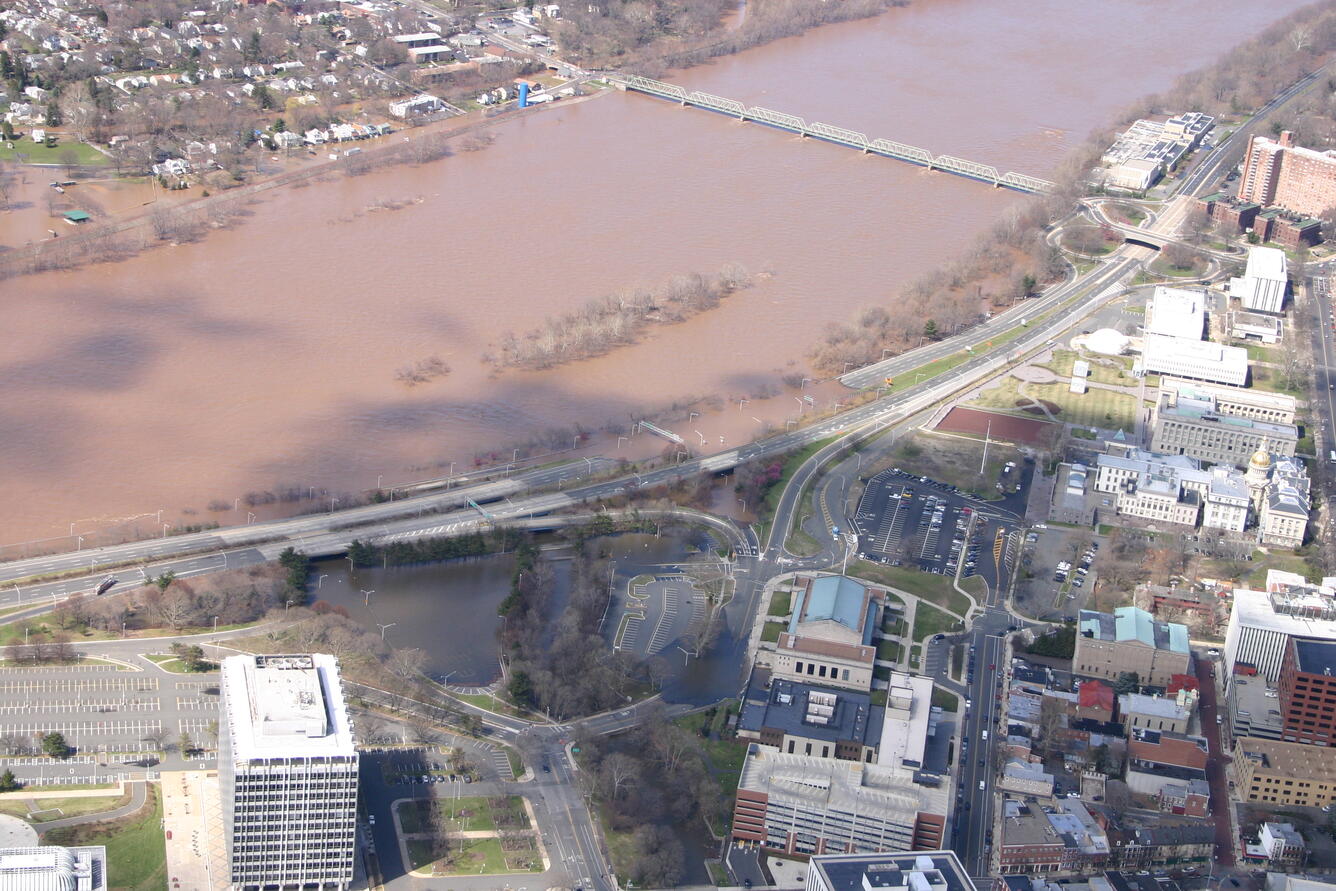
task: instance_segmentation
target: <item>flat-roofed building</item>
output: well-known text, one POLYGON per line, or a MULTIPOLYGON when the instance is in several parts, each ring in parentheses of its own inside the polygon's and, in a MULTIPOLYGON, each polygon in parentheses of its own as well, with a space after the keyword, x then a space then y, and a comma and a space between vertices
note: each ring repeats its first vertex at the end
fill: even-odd
POLYGON ((1263 677, 1236 676, 1231 678, 1228 690, 1229 729, 1236 740, 1236 746, 1244 743, 1239 738, 1248 737, 1281 740, 1284 722, 1280 707, 1279 695, 1275 688, 1268 686, 1263 677))
POLYGON ((1250 419, 1291 426, 1295 420, 1297 404, 1294 396, 1260 390, 1165 377, 1161 381, 1157 400, 1160 405, 1175 405, 1180 398, 1209 402, 1217 414, 1250 419))
POLYGON ((1283 323, 1280 317, 1253 312, 1231 310, 1228 314, 1228 327, 1230 336, 1237 339, 1254 341, 1268 345, 1279 344, 1283 335, 1283 323))
POLYGON ((1322 584, 1312 584, 1296 573, 1269 570, 1264 590, 1235 589, 1225 639, 1224 658, 1227 682, 1245 665, 1273 685, 1278 684, 1289 638, 1324 640, 1336 640, 1336 579, 1324 579, 1322 584))
POLYGON ((238 655, 223 660, 221 680, 222 722, 218 763, 224 819, 224 835, 233 886, 241 891, 275 888, 347 889, 353 878, 356 832, 355 821, 358 786, 358 755, 334 657, 326 654, 238 655))
POLYGON ((1109 837, 1080 800, 1060 799, 1042 806, 1033 799, 1019 800, 1008 798, 1003 801, 1003 816, 999 852, 1000 872, 1004 874, 1033 874, 1082 872, 1101 867, 1110 856, 1109 837))
POLYGON ((874 632, 879 626, 885 595, 882 590, 869 587, 843 576, 829 575, 818 577, 803 577, 798 580, 799 590, 795 592, 793 611, 787 630, 779 635, 772 661, 773 678, 866 691, 871 691, 876 649, 872 642, 874 632))
POLYGON ((1239 794, 1247 800, 1282 806, 1320 807, 1336 803, 1336 748, 1256 738, 1236 739, 1234 762, 1237 770, 1239 794))
POLYGON ((20 847, 0 849, 0 888, 4 891, 106 891, 108 884, 106 848, 101 846, 63 847, 55 844, 38 847, 20 847))
POLYGON ((1169 697, 1144 695, 1139 693, 1122 694, 1119 698, 1119 712, 1129 734, 1138 729, 1148 729, 1183 734, 1188 730, 1196 698, 1194 691, 1182 690, 1179 696, 1169 697))
POLYGON ((1205 333, 1205 302, 1203 289, 1171 287, 1161 285, 1156 287, 1146 307, 1145 333, 1201 341, 1205 333))
POLYGON ((1114 679, 1126 672, 1135 672, 1143 685, 1167 686, 1172 675, 1187 673, 1189 661, 1188 636, 1185 625, 1156 620, 1147 612, 1136 607, 1119 607, 1111 614, 1087 610, 1080 610, 1073 666, 1076 674, 1114 679))
POLYGON ((1288 280, 1287 259, 1283 249, 1255 246, 1250 248, 1244 276, 1231 279, 1229 283, 1229 296, 1240 300, 1244 309, 1255 312, 1279 313, 1283 310, 1288 280))
POLYGON ((810 859, 804 888, 808 891, 946 891, 977 891, 976 887, 954 851, 948 850, 842 854, 814 856, 810 859))
POLYGON ((1265 205, 1275 205, 1285 209, 1312 216, 1320 215, 1326 209, 1336 204, 1336 152, 1329 151, 1321 152, 1295 145, 1290 131, 1282 131, 1277 140, 1257 135, 1249 141, 1242 167, 1238 193, 1238 199, 1265 205))
POLYGON ((1180 388, 1172 395, 1165 393, 1163 387, 1152 418, 1151 452, 1169 455, 1185 455, 1213 464, 1226 464, 1244 469, 1253 454, 1264 447, 1277 454, 1292 456, 1297 446, 1299 431, 1295 425, 1232 415, 1218 411, 1216 401, 1209 392, 1198 395, 1186 388, 1180 388))
POLYGON ((1226 346, 1208 341, 1193 340, 1148 333, 1143 339, 1142 353, 1134 367, 1138 374, 1161 374, 1244 387, 1248 380, 1248 359, 1246 350, 1239 347, 1226 346))
POLYGON ((1288 642, 1277 687, 1283 722, 1282 740, 1324 746, 1336 746, 1336 711, 1332 705, 1336 700, 1336 642, 1292 638, 1288 642))
POLYGON ((936 848, 944 845, 952 781, 945 764, 930 766, 927 762, 928 739, 936 734, 936 717, 931 707, 932 679, 892 672, 874 763, 814 755, 752 744, 744 764, 735 801, 733 837, 758 843, 790 853, 803 854, 936 848))
POLYGON ((884 721, 884 708, 872 706, 869 692, 819 686, 771 676, 770 670, 758 667, 753 671, 738 719, 737 735, 787 753, 857 761, 875 761, 884 721))

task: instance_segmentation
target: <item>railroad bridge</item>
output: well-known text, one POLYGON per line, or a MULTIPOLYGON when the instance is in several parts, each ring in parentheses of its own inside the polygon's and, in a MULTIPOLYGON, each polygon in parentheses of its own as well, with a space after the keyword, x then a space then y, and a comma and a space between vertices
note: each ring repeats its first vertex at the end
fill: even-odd
POLYGON ((1054 183, 1028 175, 1012 172, 1001 173, 996 167, 947 155, 934 155, 928 150, 885 139, 869 139, 865 134, 819 122, 809 123, 797 116, 757 106, 749 107, 738 101, 698 91, 687 92, 683 87, 637 75, 613 74, 605 78, 619 89, 640 92, 731 116, 743 121, 752 121, 790 132, 857 149, 867 154, 875 154, 984 182, 997 187, 1030 193, 1046 193, 1054 188, 1054 183))

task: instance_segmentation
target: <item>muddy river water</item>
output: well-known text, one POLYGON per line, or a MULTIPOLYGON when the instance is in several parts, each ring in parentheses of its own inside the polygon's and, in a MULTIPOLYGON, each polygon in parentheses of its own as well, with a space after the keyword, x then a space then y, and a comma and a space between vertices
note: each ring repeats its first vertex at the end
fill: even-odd
MULTIPOLYGON (((481 450, 510 448, 551 427, 626 425, 644 411, 706 395, 735 400, 681 427, 733 444, 798 410, 791 394, 737 404, 805 366, 803 356, 824 323, 891 297, 903 283, 947 259, 1019 196, 979 184, 636 95, 617 94, 500 123, 492 147, 419 167, 401 167, 270 193, 243 224, 194 244, 162 248, 121 263, 4 281, 5 339, 0 358, 0 470, 6 509, 0 516, 0 544, 92 532, 121 522, 149 533, 157 523, 246 522, 245 493, 280 486, 336 495, 433 475, 453 461, 467 468, 481 450), (506 330, 522 331, 589 298, 732 262, 769 275, 718 308, 605 357, 544 372, 493 372, 479 358, 506 330), (435 354, 451 365, 450 375, 411 388, 395 379, 396 369, 435 354), (386 199, 408 199, 398 210, 375 210, 386 199)), ((1072 147, 1134 97, 1163 88, 1301 4, 1296 0, 1184 0, 1173 5, 1143 0, 921 0, 876 19, 828 27, 683 73, 674 78, 687 86, 1042 177, 1072 147)), ((616 437, 598 436, 586 450, 616 455, 616 437)), ((261 517, 294 507, 255 507, 261 517)))

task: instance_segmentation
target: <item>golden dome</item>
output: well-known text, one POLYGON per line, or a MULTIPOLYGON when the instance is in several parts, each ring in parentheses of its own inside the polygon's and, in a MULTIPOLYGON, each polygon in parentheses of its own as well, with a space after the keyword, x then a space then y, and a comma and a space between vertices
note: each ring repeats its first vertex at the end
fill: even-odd
POLYGON ((1264 449, 1259 448, 1252 456, 1249 463, 1250 467, 1263 470, 1271 468, 1271 458, 1269 453, 1264 449))

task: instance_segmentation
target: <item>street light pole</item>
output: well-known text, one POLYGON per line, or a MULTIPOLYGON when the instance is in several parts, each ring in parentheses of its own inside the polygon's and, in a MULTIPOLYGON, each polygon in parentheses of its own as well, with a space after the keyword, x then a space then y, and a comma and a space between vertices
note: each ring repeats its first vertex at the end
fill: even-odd
POLYGON ((364 594, 364 606, 369 606, 369 599, 372 594, 376 593, 374 589, 370 590, 361 589, 360 592, 364 594))
POLYGON ((386 624, 376 623, 380 629, 381 633, 382 641, 383 643, 385 639, 385 633, 387 629, 391 627, 395 627, 396 623, 388 623, 386 624))

